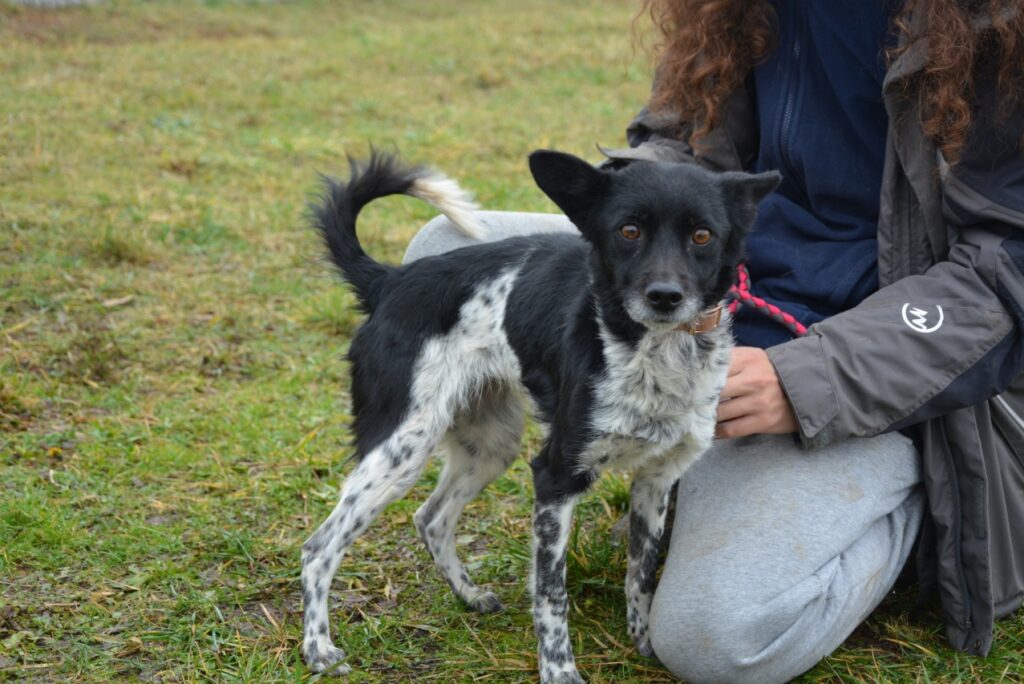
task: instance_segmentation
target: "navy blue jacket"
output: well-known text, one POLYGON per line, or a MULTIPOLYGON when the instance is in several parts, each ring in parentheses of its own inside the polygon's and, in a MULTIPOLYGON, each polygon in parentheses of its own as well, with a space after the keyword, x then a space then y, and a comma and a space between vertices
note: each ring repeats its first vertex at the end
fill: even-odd
MULTIPOLYGON (((887 37, 891 35, 890 3, 837 0, 829 2, 775 2, 779 25, 778 44, 772 55, 755 69, 750 82, 761 137, 754 170, 779 169, 783 174, 782 185, 761 204, 748 247, 748 266, 753 294, 791 313, 806 327, 856 305, 878 288, 877 245, 878 211, 888 118, 882 95, 887 37)), ((788 330, 752 308, 740 309, 734 328, 739 343, 767 348, 792 338, 788 330)))

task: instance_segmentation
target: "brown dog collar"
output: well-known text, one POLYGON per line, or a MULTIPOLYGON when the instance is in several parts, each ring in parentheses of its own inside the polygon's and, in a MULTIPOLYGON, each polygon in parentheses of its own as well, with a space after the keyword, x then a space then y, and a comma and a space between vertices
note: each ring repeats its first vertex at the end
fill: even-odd
POLYGON ((705 312, 695 321, 687 323, 681 324, 673 329, 675 331, 686 332, 690 334, 698 334, 707 333, 714 330, 720 322, 724 305, 720 304, 715 308, 705 312))

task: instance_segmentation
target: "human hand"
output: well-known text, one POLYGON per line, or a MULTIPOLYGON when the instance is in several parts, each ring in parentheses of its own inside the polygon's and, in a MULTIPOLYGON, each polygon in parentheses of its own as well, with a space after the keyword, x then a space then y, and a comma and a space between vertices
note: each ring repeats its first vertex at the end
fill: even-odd
POLYGON ((792 406, 783 391, 777 374, 765 351, 754 347, 737 347, 733 350, 725 387, 722 392, 717 414, 716 438, 734 438, 757 434, 783 434, 797 431, 798 425, 792 406))

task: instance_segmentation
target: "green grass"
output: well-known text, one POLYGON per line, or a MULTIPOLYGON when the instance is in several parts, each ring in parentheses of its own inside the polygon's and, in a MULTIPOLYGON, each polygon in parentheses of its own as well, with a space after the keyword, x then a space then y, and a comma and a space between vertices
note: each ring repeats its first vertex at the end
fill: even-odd
MULTIPOLYGON (((648 64, 631 50, 627 27, 635 7, 625 1, 365 0, 279 3, 214 1, 113 3, 57 12, 0 7, 0 678, 52 681, 298 681, 308 678, 299 661, 298 546, 330 509, 348 466, 345 345, 357 322, 352 299, 319 260, 319 246, 302 219, 318 171, 342 173, 345 153, 364 154, 371 142, 437 166, 462 181, 488 209, 553 210, 529 179, 524 156, 535 147, 553 146, 595 158, 593 143, 620 144, 623 126, 648 92, 648 64)), ((531 432, 517 466, 468 509, 461 547, 481 581, 496 587, 510 610, 485 618, 463 611, 433 569, 412 530, 411 517, 437 475, 432 469, 408 499, 388 508, 371 534, 358 542, 335 581, 333 618, 357 671, 350 681, 532 681, 536 659, 524 583, 528 571, 531 432)), ((840 649, 801 681, 1018 681, 1024 669, 1024 620, 1001 622, 993 654, 981 661, 948 650, 936 612, 911 612, 907 596, 894 596, 840 649)), ((583 501, 569 566, 573 633, 581 668, 592 682, 669 681, 657 664, 636 656, 626 632, 621 591, 626 556, 608 531, 624 504, 624 482, 610 480, 583 501)), ((431 211, 411 200, 393 199, 367 209, 361 231, 370 252, 393 262, 431 211)))

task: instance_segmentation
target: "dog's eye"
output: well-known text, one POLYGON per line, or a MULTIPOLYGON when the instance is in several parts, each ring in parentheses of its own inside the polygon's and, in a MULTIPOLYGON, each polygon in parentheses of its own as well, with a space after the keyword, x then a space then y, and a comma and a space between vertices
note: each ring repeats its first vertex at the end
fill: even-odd
POLYGON ((704 245, 711 241, 712 235, 711 231, 706 228, 701 227, 694 230, 691 236, 693 242, 698 245, 704 245))
POLYGON ((635 225, 631 224, 627 224, 620 227, 619 232, 622 237, 628 240, 635 240, 639 238, 641 234, 640 229, 635 225))

